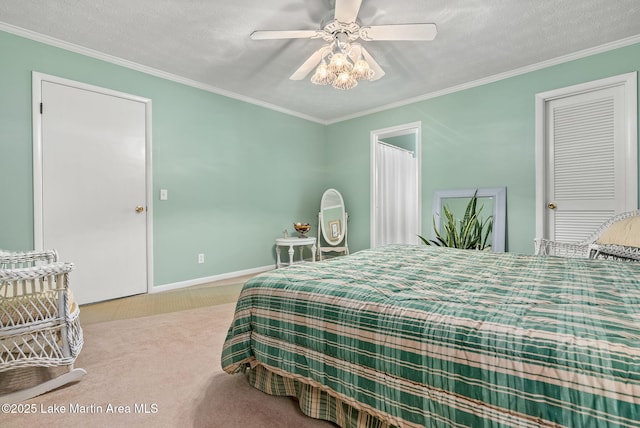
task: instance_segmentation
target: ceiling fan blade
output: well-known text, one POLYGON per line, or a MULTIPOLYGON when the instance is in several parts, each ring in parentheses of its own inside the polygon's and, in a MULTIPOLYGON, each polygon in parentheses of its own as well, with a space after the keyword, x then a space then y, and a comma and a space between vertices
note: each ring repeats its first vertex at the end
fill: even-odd
POLYGON ((269 30, 263 31, 259 30, 251 33, 250 38, 253 40, 285 39, 300 38, 308 38, 313 39, 322 37, 323 32, 318 30, 281 30, 283 31, 275 30, 269 30))
POLYGON ((432 40, 437 36, 437 29, 436 24, 426 23, 420 24, 406 24, 384 25, 365 27, 360 28, 360 38, 365 41, 388 40, 423 40, 427 41, 432 40))
POLYGON ((362 2, 362 0, 336 0, 335 7, 335 20, 342 23, 350 23, 355 22, 362 2))
POLYGON ((290 76, 289 80, 301 80, 305 78, 320 62, 325 53, 329 46, 327 45, 317 50, 290 76))
POLYGON ((364 47, 361 47, 361 51, 364 58, 366 60, 370 67, 375 73, 371 81, 374 81, 379 79, 385 75, 384 70, 380 66, 373 58, 364 47))

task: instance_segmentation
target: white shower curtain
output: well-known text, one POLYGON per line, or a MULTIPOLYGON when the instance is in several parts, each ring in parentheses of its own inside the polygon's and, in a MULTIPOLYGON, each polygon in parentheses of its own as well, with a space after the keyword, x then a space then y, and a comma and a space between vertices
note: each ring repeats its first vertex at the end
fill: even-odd
POLYGON ((378 141, 376 145, 375 175, 376 209, 375 229, 376 233, 375 240, 375 246, 391 244, 418 244, 418 227, 419 223, 417 201, 417 162, 412 152, 378 141))

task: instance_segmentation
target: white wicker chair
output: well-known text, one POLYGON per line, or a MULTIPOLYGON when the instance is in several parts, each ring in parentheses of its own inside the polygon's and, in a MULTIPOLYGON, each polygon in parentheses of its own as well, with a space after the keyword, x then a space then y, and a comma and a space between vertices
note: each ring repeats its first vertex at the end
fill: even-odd
POLYGON ((615 223, 633 217, 640 216, 640 210, 635 210, 616 215, 612 217, 604 223, 593 233, 589 237, 582 241, 572 243, 560 242, 544 239, 535 239, 535 253, 538 255, 549 255, 578 258, 591 258, 608 259, 630 261, 640 261, 640 248, 634 246, 610 244, 604 244, 597 242, 605 231, 615 223))
POLYGON ((69 371, 35 386, 7 393, 0 397, 0 402, 15 403, 31 398, 77 380, 85 374, 85 370, 72 367, 83 345, 83 336, 79 321, 79 309, 70 294, 69 285, 69 274, 73 269, 73 263, 57 262, 57 253, 53 251, 38 252, 34 251, 13 253, 0 250, 0 375, 11 370, 32 367, 52 367, 67 366, 69 371))

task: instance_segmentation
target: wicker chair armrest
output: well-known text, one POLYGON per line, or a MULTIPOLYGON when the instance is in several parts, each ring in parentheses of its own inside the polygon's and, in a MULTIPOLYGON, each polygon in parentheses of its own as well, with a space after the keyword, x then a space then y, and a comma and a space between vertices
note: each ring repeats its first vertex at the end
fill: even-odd
POLYGON ((58 262, 54 263, 26 268, 12 269, 0 269, 0 336, 15 334, 11 330, 34 324, 63 320, 76 310, 77 306, 74 301, 69 288, 69 274, 74 268, 73 263, 58 262))
POLYGON ((640 248, 638 247, 609 244, 596 244, 598 243, 590 245, 590 257, 592 258, 616 260, 629 261, 640 261, 640 248))
POLYGON ((56 250, 48 250, 40 251, 36 250, 16 252, 8 252, 0 250, 0 269, 7 269, 24 268, 32 266, 58 262, 58 255, 56 250))
POLYGON ((31 280, 59 274, 68 273, 74 269, 74 264, 67 262, 55 262, 52 263, 21 268, 9 269, 0 269, 0 281, 5 282, 19 280, 31 280))
POLYGON ((535 240, 535 255, 546 255, 567 257, 574 258, 588 258, 590 251, 589 244, 581 242, 575 243, 570 243, 554 241, 542 238, 535 240))
POLYGON ((57 262, 49 264, 34 266, 25 268, 9 269, 0 269, 0 307, 16 299, 21 299, 41 296, 59 292, 67 292, 69 288, 68 274, 74 269, 74 264, 66 262, 57 262))

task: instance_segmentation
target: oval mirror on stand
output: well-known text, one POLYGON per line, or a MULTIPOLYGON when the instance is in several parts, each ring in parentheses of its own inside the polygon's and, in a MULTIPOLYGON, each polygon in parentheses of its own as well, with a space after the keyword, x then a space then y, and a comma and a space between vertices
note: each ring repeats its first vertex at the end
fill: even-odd
POLYGON ((329 189, 324 192, 321 200, 318 226, 318 259, 323 260, 323 253, 338 253, 349 254, 347 239, 347 222, 348 216, 342 196, 336 189, 329 189))

